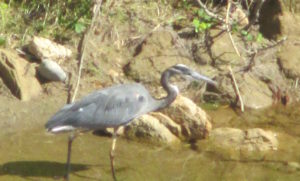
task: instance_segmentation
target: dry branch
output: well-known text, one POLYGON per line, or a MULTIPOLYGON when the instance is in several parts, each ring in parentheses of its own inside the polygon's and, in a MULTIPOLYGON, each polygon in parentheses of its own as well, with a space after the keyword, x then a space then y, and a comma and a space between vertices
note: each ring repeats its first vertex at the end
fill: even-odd
POLYGON ((239 88, 236 81, 235 77, 232 70, 231 66, 228 67, 228 68, 230 72, 231 77, 232 77, 236 93, 238 97, 239 98, 241 111, 244 112, 244 105, 243 100, 240 93, 239 88))
POLYGON ((78 92, 79 87, 80 83, 82 70, 83 62, 85 57, 85 53, 86 43, 88 41, 89 37, 89 35, 91 31, 95 25, 95 21, 99 14, 101 5, 102 4, 102 0, 97 0, 94 6, 94 12, 90 28, 86 32, 86 34, 83 38, 82 45, 80 51, 79 65, 78 76, 76 83, 76 84, 73 96, 71 102, 71 103, 74 102, 75 99, 78 92))
POLYGON ((240 58, 241 56, 241 55, 236 46, 232 36, 231 33, 231 28, 229 22, 229 13, 231 8, 231 4, 232 4, 231 0, 229 0, 227 6, 226 20, 225 25, 226 23, 226 28, 230 39, 233 47, 236 53, 240 58))
POLYGON ((226 22, 225 21, 223 18, 216 14, 210 11, 206 6, 206 5, 201 2, 201 0, 197 0, 198 4, 203 8, 207 15, 211 16, 212 17, 217 19, 222 22, 226 22))

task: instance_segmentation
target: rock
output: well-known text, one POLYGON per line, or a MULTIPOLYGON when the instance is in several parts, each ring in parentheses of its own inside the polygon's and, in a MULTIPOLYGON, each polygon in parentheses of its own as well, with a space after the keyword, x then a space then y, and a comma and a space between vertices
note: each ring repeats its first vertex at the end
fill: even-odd
POLYGON ((234 10, 231 14, 233 20, 237 22, 239 25, 244 27, 245 26, 249 24, 249 22, 248 18, 246 14, 243 10, 242 8, 238 7, 237 6, 235 10, 234 8, 234 10))
POLYGON ((29 45, 28 44, 28 49, 30 53, 31 53, 38 58, 42 60, 44 58, 48 58, 56 60, 59 59, 63 59, 71 57, 72 52, 71 51, 70 49, 66 48, 65 47, 50 40, 45 38, 34 36, 33 39, 29 45))
POLYGON ((273 95, 267 84, 266 84, 251 74, 250 73, 246 73, 241 76, 238 82, 239 87, 240 91, 244 104, 245 107, 255 109, 265 108, 271 106, 273 103, 272 95, 273 95))
MULTIPOLYGON (((180 39, 177 34, 173 30, 169 29, 161 29, 152 33, 143 40, 135 49, 132 60, 127 65, 124 70, 126 75, 131 77, 135 80, 143 82, 151 82, 152 85, 160 85, 160 81, 161 73, 167 68, 171 66, 179 63, 194 67, 196 71, 198 69, 198 65, 188 58, 189 55, 185 49, 178 46, 181 45, 180 39)), ((213 73, 206 72, 206 68, 209 66, 202 66, 200 72, 208 76, 208 77, 212 77, 213 73)))
MULTIPOLYGON (((112 136, 114 131, 114 129, 112 128, 107 128, 105 129, 93 131, 93 134, 103 136, 112 136)), ((117 132, 118 137, 119 136, 123 136, 124 134, 124 126, 123 126, 119 127, 119 128, 117 132)))
POLYGON ((0 50, 0 74, 4 82, 14 95, 20 99, 24 101, 30 100, 30 99, 39 95, 42 91, 42 89, 38 81, 35 76, 36 72, 34 64, 31 64, 24 59, 18 56, 16 52, 9 50, 0 50))
MULTIPOLYGON (((278 30, 272 30, 275 31, 280 31, 279 34, 281 36, 288 36, 289 41, 290 40, 295 40, 293 39, 299 40, 300 34, 299 28, 300 24, 300 17, 299 13, 293 13, 289 11, 285 11, 282 13, 278 13, 277 17, 275 17, 277 21, 276 23, 280 25, 279 26, 278 30)), ((270 21, 270 15, 266 14, 266 20, 269 19, 270 21)), ((275 26, 271 27, 272 28, 275 26)), ((273 9, 272 7, 271 9, 273 9)))
POLYGON ((210 117, 199 107, 191 100, 185 97, 179 95, 173 103, 167 108, 162 111, 178 124, 181 126, 182 134, 185 138, 189 140, 192 139, 201 139, 206 137, 210 132, 212 128, 212 126, 210 122, 210 117))
MULTIPOLYGON (((239 87, 240 93, 243 100, 244 105, 246 108, 255 109, 265 108, 270 106, 274 103, 272 98, 273 94, 271 90, 269 88, 267 84, 266 84, 258 78, 254 74, 250 73, 246 73, 244 74, 235 74, 235 76, 237 83, 239 87)), ((227 98, 226 102, 235 102, 236 100, 237 95, 236 95, 233 83, 231 79, 227 77, 220 77, 218 80, 219 84, 218 88, 220 92, 226 93, 228 95, 223 97, 221 101, 224 101, 226 97, 227 98)), ((240 104, 240 102, 237 103, 240 104)), ((258 72, 260 71, 255 71, 258 72)), ((282 79, 277 79, 280 80, 282 79)))
POLYGON ((136 138, 140 140, 144 140, 149 141, 155 143, 165 143, 169 144, 174 143, 179 143, 180 141, 179 139, 170 132, 168 128, 166 128, 163 124, 162 125, 158 119, 152 116, 148 115, 144 115, 137 119, 136 119, 127 126, 125 128, 125 135, 130 138, 136 138))
POLYGON ((275 133, 258 128, 250 129, 244 131, 239 129, 233 128, 219 128, 212 130, 210 135, 210 139, 214 145, 218 147, 222 147, 226 149, 232 149, 240 151, 258 151, 277 150, 278 146, 278 141, 275 133))
POLYGON ((39 66, 37 70, 38 70, 39 75, 47 80, 52 81, 59 81, 63 82, 66 81, 67 76, 63 69, 55 62, 49 59, 43 59, 41 64, 39 66))
POLYGON ((293 79, 300 77, 300 52, 299 50, 300 46, 292 43, 288 43, 283 46, 278 54, 278 59, 281 67, 286 76, 293 79))
POLYGON ((150 114, 150 115, 158 119, 160 122, 162 124, 167 128, 175 135, 180 138, 182 137, 182 133, 181 126, 173 121, 171 118, 166 115, 163 114, 159 112, 153 112, 151 113, 150 114))
MULTIPOLYGON (((228 64, 235 65, 242 65, 244 64, 240 57, 237 54, 233 47, 230 39, 227 33, 223 33, 215 38, 213 43, 211 46, 211 53, 212 58, 216 60, 216 64, 221 66, 218 67, 220 67, 226 65, 226 70, 228 64)), ((235 41, 236 47, 244 47, 239 45, 242 42, 236 40, 240 39, 233 34, 233 38, 235 41)), ((221 30, 211 30, 210 32, 212 37, 220 33, 221 30)), ((243 51, 239 50, 240 53, 243 53, 243 51)), ((244 56, 246 55, 241 55, 244 56)))

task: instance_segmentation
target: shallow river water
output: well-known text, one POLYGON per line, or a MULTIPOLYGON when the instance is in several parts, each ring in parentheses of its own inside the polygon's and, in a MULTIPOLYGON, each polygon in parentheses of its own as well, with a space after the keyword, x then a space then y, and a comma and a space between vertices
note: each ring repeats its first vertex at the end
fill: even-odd
MULTIPOLYGON (((247 111, 243 114, 221 106, 218 110, 208 112, 213 118, 213 127, 235 127, 243 129, 258 127, 276 132, 278 136, 279 146, 278 150, 268 152, 258 156, 239 156, 228 154, 223 154, 219 151, 210 149, 206 140, 199 141, 192 145, 185 143, 175 146, 156 146, 123 138, 119 138, 117 142, 115 163, 117 179, 121 181, 144 180, 155 181, 159 180, 166 181, 172 180, 176 181, 231 180, 299 180, 300 176, 300 116, 299 105, 287 107, 273 107, 267 110, 255 111, 247 111)), ((65 99, 57 97, 43 97, 42 99, 25 103, 1 97, 0 116, 0 180, 6 181, 29 180, 62 180, 65 168, 67 141, 67 134, 53 135, 46 133, 44 125, 48 118, 63 104, 65 99)), ((71 180, 112 180, 108 153, 111 145, 111 139, 107 137, 96 136, 90 133, 81 136, 74 141, 73 147, 71 180)))

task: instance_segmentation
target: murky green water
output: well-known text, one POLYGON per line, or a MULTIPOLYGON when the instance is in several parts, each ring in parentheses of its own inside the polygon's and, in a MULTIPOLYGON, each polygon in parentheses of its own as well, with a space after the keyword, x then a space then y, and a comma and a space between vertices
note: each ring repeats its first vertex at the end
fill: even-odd
MULTIPOLYGON (((214 127, 229 127, 250 128, 258 127, 278 132, 279 146, 278 151, 271 151, 257 156, 247 157, 225 154, 210 149, 207 141, 199 141, 194 145, 184 144, 174 147, 159 147, 132 141, 122 138, 118 139, 116 154, 116 171, 118 179, 122 181, 141 180, 167 180, 183 181, 190 180, 289 180, 300 180, 300 170, 299 166, 300 160, 300 117, 299 106, 277 107, 268 110, 258 111, 251 111, 241 114, 225 108, 221 108, 217 111, 208 112, 214 119, 213 123, 214 127)), ((53 97, 49 99, 43 99, 28 103, 21 103, 7 99, 1 99, 0 114, 1 127, 0 138, 0 180, 6 181, 25 180, 61 180, 65 169, 67 134, 51 135, 45 132, 44 125, 49 116, 63 104, 63 99, 53 97)), ((111 144, 111 139, 107 137, 99 137, 88 133, 76 139, 73 147, 71 180, 111 180, 110 164, 108 154, 111 144)))

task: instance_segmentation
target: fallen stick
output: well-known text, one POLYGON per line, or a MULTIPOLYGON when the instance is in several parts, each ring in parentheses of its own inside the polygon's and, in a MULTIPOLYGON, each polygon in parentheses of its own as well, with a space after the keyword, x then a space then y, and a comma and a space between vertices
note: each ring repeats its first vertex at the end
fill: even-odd
POLYGON ((235 77, 232 70, 231 66, 228 67, 228 68, 230 72, 230 74, 233 80, 234 84, 234 86, 236 93, 237 94, 241 105, 240 106, 242 112, 244 112, 244 105, 243 100, 240 93, 239 88, 236 81, 235 77))

